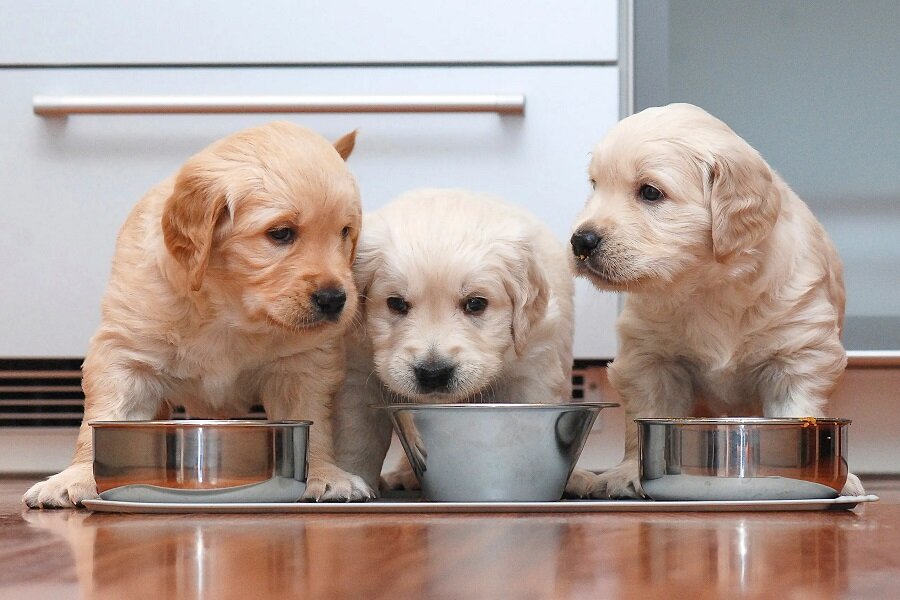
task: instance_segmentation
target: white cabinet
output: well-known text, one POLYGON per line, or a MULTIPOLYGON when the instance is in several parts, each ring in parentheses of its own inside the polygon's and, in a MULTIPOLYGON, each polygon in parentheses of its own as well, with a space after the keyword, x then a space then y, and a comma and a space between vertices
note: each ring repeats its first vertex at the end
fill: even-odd
MULTIPOLYGON (((236 129, 280 118, 293 120, 334 139, 352 128, 360 129, 356 149, 348 164, 359 179, 365 209, 374 209, 401 192, 419 186, 456 186, 494 193, 531 209, 566 241, 572 221, 589 194, 586 171, 591 147, 619 117, 618 68, 615 64, 616 2, 503 3, 504 11, 489 2, 430 3, 296 2, 263 3, 246 16, 246 3, 223 2, 199 19, 202 2, 167 5, 99 2, 76 6, 61 2, 19 3, 0 0, 0 38, 17 42, 0 44, 0 177, 4 192, 0 197, 0 356, 82 356, 96 326, 117 230, 140 195, 201 148, 236 129), (520 94, 525 96, 525 115, 380 113, 300 114, 75 115, 65 118, 45 118, 32 113, 34 96, 258 96, 461 95, 466 94, 520 94)), ((576 357, 599 358, 613 356, 616 297, 596 293, 579 283, 576 357)))
POLYGON ((0 65, 75 65, 354 64, 389 64, 499 62, 615 62, 617 54, 617 0, 507 0, 423 0, 415 3, 407 0, 263 0, 256 2, 209 0, 147 2, 42 0, 38 1, 0 0, 0 65))

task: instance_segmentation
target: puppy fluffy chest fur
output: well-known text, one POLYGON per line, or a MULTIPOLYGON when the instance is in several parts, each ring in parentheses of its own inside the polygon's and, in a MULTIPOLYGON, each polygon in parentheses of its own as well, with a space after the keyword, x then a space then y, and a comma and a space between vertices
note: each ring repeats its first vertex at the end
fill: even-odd
POLYGON ((629 297, 626 303, 621 333, 635 339, 649 353, 683 367, 690 375, 696 394, 700 396, 713 408, 719 407, 723 410, 751 410, 758 400, 754 384, 755 373, 775 352, 770 339, 760 339, 760 324, 750 308, 740 313, 734 310, 734 304, 712 295, 687 299, 691 306, 665 308, 655 303, 642 302, 640 298, 629 297))
POLYGON ((260 381, 266 372, 282 360, 289 360, 315 347, 316 336, 302 336, 286 334, 282 338, 269 333, 251 336, 242 331, 233 331, 226 327, 209 326, 197 329, 190 336, 170 334, 168 348, 171 358, 167 365, 173 394, 180 403, 229 413, 245 411, 255 402, 260 381))

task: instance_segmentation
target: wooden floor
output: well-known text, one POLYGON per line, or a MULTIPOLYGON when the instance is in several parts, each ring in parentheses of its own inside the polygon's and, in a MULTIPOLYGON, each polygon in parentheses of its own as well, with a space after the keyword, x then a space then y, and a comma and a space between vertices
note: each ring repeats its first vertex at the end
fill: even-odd
POLYGON ((203 515, 160 516, 92 514, 84 510, 28 511, 19 502, 29 480, 0 480, 0 598, 28 599, 107 598, 113 599, 168 598, 392 598, 528 599, 547 598, 791 598, 900 598, 900 481, 865 482, 882 500, 851 512, 598 514, 592 515, 401 516, 203 515))

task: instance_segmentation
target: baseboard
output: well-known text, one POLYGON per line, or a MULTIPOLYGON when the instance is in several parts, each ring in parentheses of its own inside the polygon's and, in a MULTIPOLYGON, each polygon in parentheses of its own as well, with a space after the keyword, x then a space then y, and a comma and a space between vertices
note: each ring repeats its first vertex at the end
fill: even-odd
POLYGON ((39 473, 55 473, 63 469, 71 462, 78 432, 78 428, 40 427, 18 427, 16 428, 0 428, 0 473, 20 475, 39 473))

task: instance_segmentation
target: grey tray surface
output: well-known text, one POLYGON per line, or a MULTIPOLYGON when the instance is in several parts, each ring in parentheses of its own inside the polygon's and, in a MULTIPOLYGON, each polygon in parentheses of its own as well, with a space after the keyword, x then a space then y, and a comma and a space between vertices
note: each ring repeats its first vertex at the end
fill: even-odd
POLYGON ((292 503, 208 503, 202 504, 133 502, 98 500, 84 500, 84 506, 92 511, 120 513, 205 513, 209 514, 264 513, 333 514, 380 514, 414 513, 425 514, 467 513, 588 513, 611 512, 746 512, 848 510, 860 504, 879 501, 878 495, 844 496, 833 499, 792 500, 722 501, 660 501, 638 500, 564 500, 556 502, 431 502, 405 497, 387 498, 365 502, 331 503, 300 502, 292 503))

